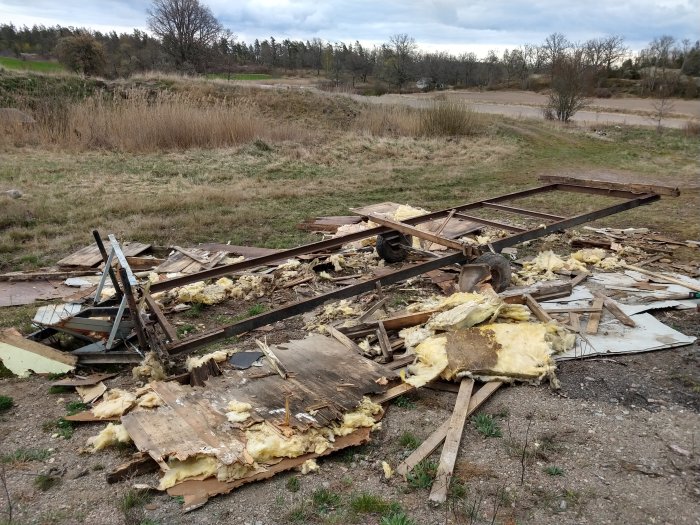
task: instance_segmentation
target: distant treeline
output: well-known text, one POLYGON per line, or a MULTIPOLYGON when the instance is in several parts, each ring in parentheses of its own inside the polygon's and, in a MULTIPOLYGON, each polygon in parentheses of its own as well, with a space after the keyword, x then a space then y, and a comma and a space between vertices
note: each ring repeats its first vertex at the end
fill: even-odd
POLYGON ((229 75, 243 71, 265 72, 280 71, 291 73, 302 71, 323 75, 336 85, 345 84, 355 86, 360 83, 395 89, 430 89, 444 86, 467 87, 516 87, 526 89, 542 87, 553 74, 562 60, 575 61, 580 69, 586 69, 590 90, 605 89, 611 79, 639 80, 640 95, 653 93, 660 79, 669 83, 668 71, 676 71, 674 93, 693 97, 697 95, 696 83, 680 76, 700 76, 700 42, 678 41, 668 35, 655 38, 642 52, 631 54, 621 36, 613 35, 589 40, 583 43, 572 43, 559 33, 553 33, 542 44, 528 44, 500 53, 489 51, 486 57, 477 57, 474 53, 420 52, 413 38, 407 35, 395 35, 385 44, 368 48, 358 43, 333 43, 316 38, 311 40, 278 40, 273 37, 248 43, 238 40, 227 31, 222 31, 202 45, 193 48, 188 55, 178 56, 171 52, 172 44, 165 38, 156 38, 136 29, 130 34, 105 33, 70 27, 18 27, 3 23, 0 27, 0 54, 24 57, 31 55, 57 59, 61 41, 79 35, 89 35, 99 46, 105 58, 100 62, 101 74, 108 78, 125 77, 137 72, 155 71, 229 75))

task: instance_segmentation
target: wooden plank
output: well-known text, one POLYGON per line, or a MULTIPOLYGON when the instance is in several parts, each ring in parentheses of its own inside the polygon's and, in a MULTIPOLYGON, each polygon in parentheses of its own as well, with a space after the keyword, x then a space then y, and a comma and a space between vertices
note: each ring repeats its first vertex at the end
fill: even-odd
POLYGON ((569 323, 572 329, 576 332, 580 332, 581 328, 580 323, 580 318, 578 314, 574 312, 570 312, 569 315, 569 323))
POLYGON ((525 287, 518 287, 507 290, 498 294, 507 304, 525 304, 524 294, 530 294, 535 300, 546 300, 569 296, 572 292, 572 281, 554 280, 556 281, 542 282, 525 287))
POLYGON ((636 325, 635 321, 622 311, 617 303, 611 298, 606 296, 600 292, 594 292, 594 296, 603 300, 603 303, 606 309, 623 324, 630 327, 635 327, 636 325))
POLYGON ((599 298, 595 298, 593 302, 593 308, 600 309, 601 311, 592 313, 589 317, 586 327, 586 333, 592 335, 597 334, 598 330, 599 323, 601 319, 602 309, 604 303, 603 299, 599 298))
POLYGON ((553 320, 551 317, 540 305, 530 294, 524 294, 525 303, 538 320, 544 323, 552 322, 553 320))
POLYGON ((147 306, 153 314, 156 320, 163 330, 170 342, 176 341, 179 339, 175 328, 170 323, 165 316, 156 302, 147 291, 143 296, 147 306))
POLYGON ((596 308, 592 306, 590 307, 569 307, 551 308, 543 309, 547 314, 568 313, 591 313, 600 312, 601 309, 596 308))
POLYGON ((359 323, 364 323, 366 320, 386 303, 387 299, 388 298, 384 297, 377 301, 358 318, 359 323))
POLYGON ((68 387, 87 386, 95 385, 103 381, 114 377, 118 375, 117 373, 96 373, 98 374, 93 374, 83 377, 75 376, 77 377, 63 379, 52 382, 49 386, 64 386, 68 387))
POLYGON ((574 275, 576 276, 571 280, 571 287, 573 288, 578 285, 582 282, 587 278, 589 274, 585 272, 580 272, 574 275))
MULTIPOLYGON (((94 243, 81 249, 57 262, 57 266, 68 266, 93 267, 103 262, 103 258, 96 243, 94 243)), ((151 244, 146 244, 135 242, 126 242, 122 244, 122 249, 124 256, 133 257, 137 256, 151 248, 151 244)))
POLYGON ((331 336, 342 344, 349 349, 359 354, 360 355, 364 355, 363 350, 353 341, 344 334, 340 332, 332 326, 327 325, 326 329, 331 336))
POLYGON ((430 233, 409 225, 374 215, 368 216, 372 222, 385 226, 397 231, 425 240, 460 251, 465 247, 465 244, 437 235, 430 233))
POLYGON ((431 316, 440 310, 428 310, 428 311, 412 313, 393 317, 381 320, 386 330, 400 330, 404 328, 415 326, 427 322, 431 316))
POLYGON ((446 500, 448 490, 458 453, 468 409, 474 384, 474 380, 465 378, 460 382, 460 387, 451 418, 448 427, 435 479, 432 486, 429 498, 430 501, 441 503, 446 500))
POLYGON ((210 262, 209 259, 200 257, 192 251, 187 250, 179 246, 175 245, 171 247, 177 251, 183 254, 194 261, 202 265, 206 265, 210 262))
POLYGON ((159 467, 158 463, 153 460, 148 454, 141 452, 137 452, 127 461, 122 463, 106 474, 106 479, 107 483, 111 484, 125 480, 134 477, 157 471, 159 467))
POLYGON ((207 251, 224 251, 224 252, 236 255, 243 256, 247 259, 260 257, 277 253, 283 250, 257 247, 244 246, 215 243, 202 243, 197 246, 197 248, 207 251))
POLYGON ((659 195, 663 195, 677 197, 681 194, 678 187, 673 187, 650 184, 626 183, 620 183, 603 180, 587 179, 554 175, 541 175, 539 179, 546 182, 553 183, 571 184, 615 190, 628 191, 636 193, 655 193, 659 195))
POLYGON ((676 284, 695 291, 700 291, 700 286, 695 285, 667 275, 658 273, 636 266, 624 264, 621 266, 627 269, 635 271, 647 275, 656 279, 671 283, 676 284))
MULTIPOLYGON (((450 418, 444 422, 413 452, 397 467, 396 472, 405 476, 419 463, 430 455, 442 442, 445 438, 450 424, 450 418)), ((503 383, 498 381, 493 381, 485 384, 471 396, 467 413, 467 417, 474 413, 503 383)))
POLYGON ((381 404, 389 401, 409 392, 413 391, 416 388, 407 383, 402 383, 398 385, 393 387, 392 387, 382 394, 372 396, 372 401, 378 404, 381 404))
POLYGON ((384 362, 388 363, 393 360, 393 350, 384 325, 381 320, 377 322, 378 328, 376 332, 381 350, 383 355, 384 362))

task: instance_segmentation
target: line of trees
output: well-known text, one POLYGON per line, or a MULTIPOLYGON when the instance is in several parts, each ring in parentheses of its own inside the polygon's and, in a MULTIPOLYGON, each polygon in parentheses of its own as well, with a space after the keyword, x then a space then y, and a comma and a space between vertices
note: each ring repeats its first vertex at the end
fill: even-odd
POLYGON ((37 26, 18 28, 10 24, 0 24, 0 53, 22 56, 29 54, 58 58, 70 68, 84 74, 100 74, 109 77, 124 77, 136 72, 152 70, 232 74, 241 70, 298 72, 303 70, 323 74, 337 84, 367 83, 369 79, 399 91, 418 85, 427 88, 449 85, 459 87, 516 87, 524 89, 536 88, 544 84, 561 87, 577 85, 587 94, 592 94, 611 78, 639 80, 644 94, 655 94, 660 88, 677 95, 695 86, 682 83, 679 75, 700 76, 700 42, 676 42, 673 37, 663 36, 653 40, 646 48, 633 57, 619 34, 596 38, 580 43, 570 42, 562 33, 552 33, 542 44, 526 44, 500 53, 490 51, 480 59, 474 53, 420 52, 413 37, 403 34, 394 35, 384 45, 367 48, 359 43, 330 42, 315 38, 307 41, 269 38, 248 43, 239 40, 217 20, 209 8, 198 0, 153 0, 148 13, 148 24, 153 36, 137 29, 131 34, 103 33, 74 28, 37 26))

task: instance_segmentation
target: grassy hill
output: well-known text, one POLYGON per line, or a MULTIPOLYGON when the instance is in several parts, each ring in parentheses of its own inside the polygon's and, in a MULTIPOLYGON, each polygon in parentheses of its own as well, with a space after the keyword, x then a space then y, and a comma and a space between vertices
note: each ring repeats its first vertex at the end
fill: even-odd
POLYGON ((55 72, 62 72, 66 70, 62 65, 55 61, 25 60, 9 57, 0 57, 0 67, 3 68, 15 70, 22 70, 46 73, 55 72))

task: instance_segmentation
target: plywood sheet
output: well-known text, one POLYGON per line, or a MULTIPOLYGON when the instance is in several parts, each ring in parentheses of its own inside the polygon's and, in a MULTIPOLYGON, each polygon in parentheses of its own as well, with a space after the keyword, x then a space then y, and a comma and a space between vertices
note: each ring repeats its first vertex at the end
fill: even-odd
POLYGON ((77 362, 77 358, 73 355, 56 350, 40 343, 23 338, 10 331, 0 333, 0 359, 6 368, 21 377, 27 377, 31 372, 38 373, 65 373, 73 370, 77 362))
POLYGON ((65 299, 76 294, 76 289, 64 285, 58 282, 42 281, 12 281, 6 282, 0 281, 0 307, 15 306, 30 304, 36 301, 45 301, 59 299, 65 299))
MULTIPOLYGON (((94 267, 103 262, 102 256, 96 244, 93 243, 60 260, 57 264, 63 267, 67 266, 90 267, 94 267)), ((152 245, 135 242, 126 242, 121 244, 122 250, 126 257, 136 256, 144 252, 149 249, 152 245)))

